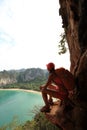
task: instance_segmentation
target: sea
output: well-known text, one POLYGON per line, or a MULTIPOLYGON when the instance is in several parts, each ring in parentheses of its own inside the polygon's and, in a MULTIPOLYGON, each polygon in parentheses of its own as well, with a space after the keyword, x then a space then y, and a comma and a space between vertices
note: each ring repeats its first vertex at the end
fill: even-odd
POLYGON ((0 90, 0 127, 1 127, 5 125, 9 124, 13 121, 16 120, 18 124, 24 124, 26 121, 31 120, 32 120, 37 112, 39 112, 40 109, 43 105, 44 104, 43 101, 41 94, 22 91, 20 90, 0 90))

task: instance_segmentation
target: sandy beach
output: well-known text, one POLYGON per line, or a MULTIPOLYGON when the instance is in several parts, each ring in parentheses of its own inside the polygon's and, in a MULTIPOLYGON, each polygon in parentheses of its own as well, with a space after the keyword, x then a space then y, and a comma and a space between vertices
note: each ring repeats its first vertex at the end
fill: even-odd
POLYGON ((12 90, 23 91, 33 93, 37 94, 41 94, 41 92, 36 91, 32 90, 22 89, 17 88, 13 88, 3 89, 1 88, 0 90, 10 90, 14 91, 12 90))

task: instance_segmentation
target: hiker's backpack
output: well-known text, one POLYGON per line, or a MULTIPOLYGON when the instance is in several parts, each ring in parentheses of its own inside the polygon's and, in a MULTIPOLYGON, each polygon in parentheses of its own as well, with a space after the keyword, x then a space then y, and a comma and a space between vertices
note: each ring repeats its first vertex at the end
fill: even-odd
POLYGON ((74 89, 75 87, 75 82, 74 77, 71 72, 70 72, 64 68, 58 68, 57 70, 56 68, 56 73, 57 75, 60 79, 63 84, 68 91, 70 91, 74 89))

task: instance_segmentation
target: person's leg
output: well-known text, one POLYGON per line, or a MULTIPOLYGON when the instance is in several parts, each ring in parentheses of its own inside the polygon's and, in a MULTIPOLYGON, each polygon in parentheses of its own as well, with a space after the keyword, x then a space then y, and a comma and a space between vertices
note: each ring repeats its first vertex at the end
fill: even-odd
MULTIPOLYGON (((63 100, 68 97, 68 94, 64 92, 55 91, 47 89, 43 90, 45 91, 42 91, 43 99, 44 101, 46 94, 50 95, 50 97, 59 98, 57 99, 63 100)), ((48 98, 46 101, 48 102, 48 98)))
POLYGON ((50 106, 47 94, 51 96, 49 97, 51 97, 57 98, 63 101, 67 96, 68 95, 64 92, 60 93, 59 91, 55 91, 47 89, 44 89, 42 92, 42 95, 45 105, 46 106, 41 109, 41 112, 46 112, 50 111, 50 106))
POLYGON ((53 101, 52 96, 49 95, 49 97, 48 101, 50 105, 53 105, 53 101))
POLYGON ((42 96, 45 104, 45 106, 44 106, 39 110, 42 112, 50 112, 50 105, 48 100, 48 96, 47 93, 42 92, 42 96))
POLYGON ((44 101, 45 105, 45 106, 49 107, 49 103, 47 93, 43 92, 42 93, 42 97, 44 101))
POLYGON ((53 105, 53 102, 52 97, 53 97, 57 98, 58 92, 56 92, 52 90, 44 89, 42 92, 42 97, 44 101, 45 105, 45 106, 41 108, 41 112, 49 112, 50 110, 50 105, 53 105), (49 94, 49 98, 48 96, 49 94))

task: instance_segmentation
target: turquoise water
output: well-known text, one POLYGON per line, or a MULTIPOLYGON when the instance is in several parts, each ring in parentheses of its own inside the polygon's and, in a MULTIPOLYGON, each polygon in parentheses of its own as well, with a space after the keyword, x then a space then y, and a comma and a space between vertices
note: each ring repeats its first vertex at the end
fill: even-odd
POLYGON ((11 90, 0 90, 0 127, 11 122, 12 121, 14 117, 16 117, 19 123, 19 124, 23 124, 24 123, 28 120, 30 120, 34 117, 35 113, 31 111, 33 111, 37 106, 38 110, 43 104, 43 101, 41 96, 40 94, 32 93, 21 91, 13 90, 15 91, 11 90))

